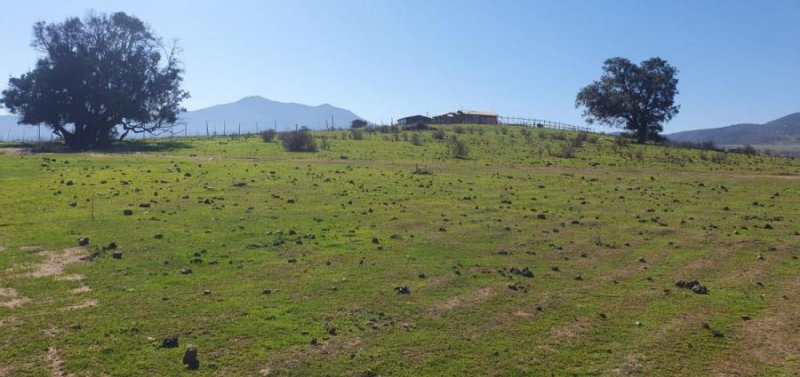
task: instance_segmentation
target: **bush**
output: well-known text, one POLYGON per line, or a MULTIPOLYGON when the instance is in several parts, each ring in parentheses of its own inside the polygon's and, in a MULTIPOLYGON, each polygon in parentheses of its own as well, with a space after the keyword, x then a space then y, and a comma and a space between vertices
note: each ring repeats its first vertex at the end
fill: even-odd
POLYGON ((357 129, 353 128, 350 133, 353 140, 363 140, 363 132, 359 129, 357 129))
POLYGON ((445 136, 445 132, 444 129, 435 129, 433 133, 432 134, 433 139, 438 140, 444 140, 445 136))
POLYGON ((264 142, 271 142, 275 139, 277 132, 273 129, 270 129, 263 131, 259 134, 264 142))
POLYGON ((468 150, 465 143, 457 138, 454 134, 448 140, 447 145, 449 154, 453 157, 456 158, 464 159, 468 157, 468 150))
POLYGON ((420 134, 415 132, 415 133, 412 134, 411 139, 411 143, 416 146, 418 146, 422 145, 422 139, 420 134))
POLYGON ((312 134, 307 129, 300 129, 302 130, 281 133, 279 137, 285 150, 292 152, 315 152, 317 149, 316 143, 312 134))
POLYGON ((565 144, 567 145, 563 145, 561 149, 557 151, 550 153, 551 155, 555 157, 566 158, 575 158, 576 156, 576 147, 572 144, 565 144))

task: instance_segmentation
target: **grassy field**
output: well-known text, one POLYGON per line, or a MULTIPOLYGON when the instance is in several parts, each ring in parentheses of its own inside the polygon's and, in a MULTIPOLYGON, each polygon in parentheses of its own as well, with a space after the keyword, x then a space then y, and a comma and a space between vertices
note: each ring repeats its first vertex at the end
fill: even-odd
POLYGON ((797 375, 800 371, 800 259, 800 196, 800 160, 626 144, 609 137, 513 127, 445 127, 469 147, 468 159, 454 159, 430 131, 420 132, 421 145, 411 144, 412 133, 366 134, 363 140, 352 140, 348 131, 318 132, 330 147, 315 153, 290 153, 257 138, 189 138, 127 143, 108 153, 27 154, 7 147, 0 154, 0 290, 0 376, 280 376, 460 376, 797 375), (189 343, 199 348, 200 370, 186 371, 180 359, 189 343), (695 279, 708 288, 708 295, 674 286, 676 281, 695 279), (160 347, 168 336, 178 336, 179 348, 160 347), (408 286, 410 294, 399 294, 394 288, 408 286), (79 246, 80 237, 89 237, 89 245, 79 246), (519 273, 527 266, 534 276, 519 273))

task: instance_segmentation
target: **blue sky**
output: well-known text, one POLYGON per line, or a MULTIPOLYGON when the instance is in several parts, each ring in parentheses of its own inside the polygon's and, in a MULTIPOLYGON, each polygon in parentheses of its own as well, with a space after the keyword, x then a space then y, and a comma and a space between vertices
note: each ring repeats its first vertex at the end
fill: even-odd
POLYGON ((185 104, 189 110, 232 101, 254 94, 276 100, 314 105, 328 103, 351 110, 371 121, 379 122, 417 113, 436 114, 461 108, 494 111, 504 115, 528 116, 583 125, 579 110, 574 108, 575 93, 583 86, 600 77, 603 60, 619 55, 637 62, 658 55, 678 67, 681 113, 665 127, 668 132, 690 129, 716 127, 742 122, 764 122, 800 110, 800 1, 657 1, 653 0, 455 1, 426 0, 228 1, 110 1, 74 0, 68 1, 4 0, 0 17, 0 73, 3 82, 32 68, 38 55, 30 48, 31 28, 35 21, 62 22, 67 16, 83 16, 89 9, 101 12, 125 11, 146 21, 164 40, 179 39, 186 71, 185 86, 193 96, 185 104))

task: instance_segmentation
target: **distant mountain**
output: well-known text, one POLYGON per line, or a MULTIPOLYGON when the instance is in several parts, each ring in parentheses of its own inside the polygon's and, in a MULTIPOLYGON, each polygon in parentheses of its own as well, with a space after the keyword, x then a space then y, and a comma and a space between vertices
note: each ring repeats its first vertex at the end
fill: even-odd
MULTIPOLYGON (((188 134, 206 134, 206 121, 208 125, 208 132, 220 134, 224 132, 229 134, 238 132, 240 124, 242 133, 271 128, 279 130, 293 130, 297 126, 305 126, 311 129, 324 129, 333 126, 339 128, 348 127, 353 120, 362 118, 350 111, 327 104, 312 106, 294 103, 281 103, 257 96, 243 98, 233 103, 218 105, 181 114, 181 118, 188 126, 188 134)), ((182 130, 184 126, 176 126, 176 132, 182 130)))
POLYGON ((683 141, 696 142, 711 141, 718 145, 775 144, 783 144, 800 142, 800 112, 799 112, 762 124, 739 124, 718 128, 687 131, 666 135, 668 139, 675 141, 683 141))
MULTIPOLYGON (((353 120, 362 118, 350 111, 327 104, 312 106, 294 103, 281 103, 257 96, 251 96, 232 103, 217 105, 181 114, 179 123, 171 130, 177 135, 206 135, 206 122, 208 126, 208 133, 217 135, 238 133, 240 124, 242 133, 275 128, 280 131, 293 130, 296 126, 319 130, 333 126, 339 128, 348 127, 353 120)), ((18 125, 16 115, 0 115, 0 141, 15 140, 38 140, 38 130, 37 126, 26 126, 18 125)), ((50 140, 52 134, 49 128, 42 127, 41 134, 42 140, 50 140)))

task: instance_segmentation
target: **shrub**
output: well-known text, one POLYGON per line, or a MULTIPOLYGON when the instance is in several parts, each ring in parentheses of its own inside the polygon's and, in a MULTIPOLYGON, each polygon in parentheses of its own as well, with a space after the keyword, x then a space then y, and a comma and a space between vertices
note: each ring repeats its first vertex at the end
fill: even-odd
POLYGON ((321 149, 325 150, 329 150, 330 149, 330 145, 328 136, 322 136, 321 139, 321 149))
POLYGON ((363 132, 359 129, 355 129, 355 128, 350 131, 350 132, 352 139, 357 140, 363 140, 363 132))
POLYGON ((312 134, 306 129, 302 129, 300 130, 281 133, 279 137, 285 150, 292 152, 315 152, 317 149, 316 143, 312 134))
POLYGON ((555 157, 566 158, 575 158, 576 156, 576 147, 572 144, 565 144, 560 150, 550 153, 550 154, 555 157))
POLYGON ((275 139, 277 132, 273 129, 270 129, 263 131, 259 134, 264 142, 271 142, 275 139))
POLYGON ((445 132, 444 129, 435 129, 432 135, 433 139, 438 140, 444 140, 445 136, 445 132))
POLYGON ((415 132, 415 133, 412 134, 411 139, 411 143, 416 146, 418 146, 422 145, 422 139, 420 134, 415 132))
POLYGON ((454 134, 448 140, 447 145, 449 154, 453 157, 463 159, 467 158, 468 154, 468 150, 465 143, 457 138, 454 134))

